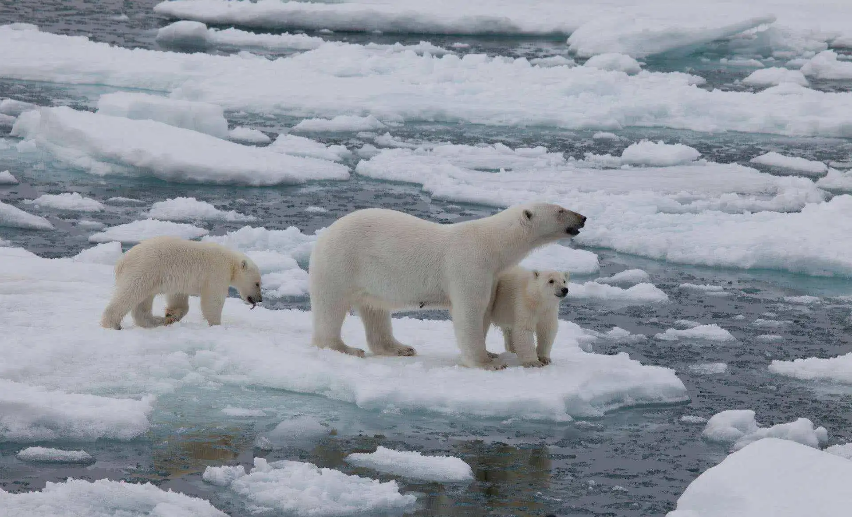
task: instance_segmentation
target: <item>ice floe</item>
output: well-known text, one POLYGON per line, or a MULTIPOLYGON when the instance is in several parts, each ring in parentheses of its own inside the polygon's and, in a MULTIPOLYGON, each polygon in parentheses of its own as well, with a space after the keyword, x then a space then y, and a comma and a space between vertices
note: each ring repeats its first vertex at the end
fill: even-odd
POLYGON ((24 461, 46 463, 89 463, 94 462, 94 458, 84 450, 66 450, 53 448, 37 447, 29 447, 20 451, 16 456, 20 460, 24 461))
POLYGON ((623 163, 632 165, 653 166, 668 166, 688 164, 699 158, 700 154, 696 149, 682 144, 666 144, 662 141, 658 142, 644 141, 632 144, 623 151, 621 158, 623 163))
POLYGON ((572 283, 568 284, 569 291, 567 299, 608 301, 632 304, 659 303, 668 301, 668 296, 661 290, 652 284, 648 283, 639 283, 626 289, 590 281, 582 284, 572 283))
POLYGON ((731 342, 737 340, 728 331, 716 324, 708 324, 706 325, 700 325, 686 329, 667 329, 665 332, 656 334, 654 338, 666 341, 689 340, 696 340, 720 342, 731 342))
POLYGON ((688 367, 691 372, 701 375, 713 375, 726 373, 728 369, 728 365, 726 363, 718 362, 716 363, 699 363, 691 365, 688 367))
POLYGON ((344 115, 340 115, 330 119, 307 119, 300 122, 293 127, 292 130, 306 132, 329 132, 360 131, 368 131, 387 128, 387 126, 375 117, 371 115, 364 117, 344 115))
POLYGON ((110 265, 115 265, 123 254, 121 242, 117 241, 112 241, 99 244, 87 249, 86 248, 72 258, 76 262, 110 265))
POLYGON ((32 200, 24 201, 38 208, 45 208, 68 211, 91 212, 99 212, 104 210, 104 205, 100 202, 94 199, 82 196, 81 194, 75 192, 52 195, 50 194, 44 194, 32 200))
POLYGON ((267 144, 271 142, 271 138, 259 130, 243 127, 236 127, 228 132, 228 138, 233 141, 250 144, 267 144))
POLYGON ((383 473, 427 481, 444 482, 455 482, 473 480, 473 472, 471 467, 460 458, 448 456, 428 456, 416 451, 398 451, 380 446, 372 453, 354 453, 347 456, 344 461, 355 466, 369 468, 383 473))
POLYGON ((97 105, 97 113, 101 114, 138 120, 152 120, 172 126, 196 131, 220 138, 229 138, 228 127, 222 107, 208 103, 173 99, 161 96, 132 92, 117 92, 103 95, 99 98, 97 105))
POLYGON ((609 277, 598 278, 595 281, 599 283, 614 285, 633 285, 641 283, 650 283, 650 276, 644 270, 638 269, 629 269, 615 274, 609 277))
POLYGON ((520 266, 533 270, 553 270, 564 271, 580 275, 592 274, 599 270, 599 260, 597 255, 592 252, 568 247, 557 244, 552 244, 535 250, 522 260, 520 266))
POLYGON ((638 74, 641 70, 641 64, 635 59, 627 55, 618 53, 606 53, 595 55, 587 60, 583 66, 610 71, 618 71, 630 74, 638 74))
POLYGON ((46 218, 31 214, 12 205, 0 201, 0 227, 6 227, 39 230, 51 230, 55 228, 46 218))
POLYGON ((125 243, 137 243, 146 239, 158 236, 172 236, 187 239, 195 239, 208 234, 208 230, 188 224, 150 219, 146 219, 107 228, 101 232, 91 235, 88 240, 93 243, 104 243, 114 241, 125 243))
POLYGON ((0 185, 13 185, 20 184, 16 177, 10 173, 9 169, 4 171, 0 171, 0 185))
POLYGON ((852 79, 852 62, 839 60, 837 53, 831 50, 827 50, 815 56, 802 66, 801 72, 806 75, 817 79, 840 80, 847 80, 852 79))
POLYGON ((332 144, 328 145, 322 143, 311 139, 295 135, 287 134, 285 135, 279 135, 271 145, 267 149, 274 152, 278 152, 294 156, 298 156, 340 162, 351 156, 351 153, 345 146, 332 144))
POLYGON ((769 371, 776 374, 803 380, 813 380, 846 384, 852 384, 852 352, 837 357, 825 358, 812 357, 795 359, 790 361, 774 360, 769 364, 769 371))
POLYGON ((154 203, 149 211, 145 214, 147 218, 171 221, 224 221, 235 222, 255 220, 255 217, 245 215, 233 210, 229 211, 220 210, 210 203, 191 197, 180 197, 154 203))
POLYGON ((776 152, 769 152, 749 160, 752 163, 787 169, 811 175, 820 175, 828 171, 828 167, 825 163, 818 161, 808 160, 804 158, 786 156, 776 152))
POLYGON ((733 450, 738 450, 753 442, 767 438, 776 438, 793 441, 811 447, 817 447, 827 440, 828 434, 824 427, 816 427, 808 418, 800 418, 792 422, 774 425, 770 427, 762 427, 756 422, 754 410, 728 410, 718 413, 709 419, 702 435, 706 440, 731 444, 733 450))
POLYGON ((743 79, 743 83, 752 86, 773 86, 785 83, 792 83, 804 86, 810 85, 802 72, 797 70, 790 70, 785 68, 771 67, 754 71, 750 75, 743 79))

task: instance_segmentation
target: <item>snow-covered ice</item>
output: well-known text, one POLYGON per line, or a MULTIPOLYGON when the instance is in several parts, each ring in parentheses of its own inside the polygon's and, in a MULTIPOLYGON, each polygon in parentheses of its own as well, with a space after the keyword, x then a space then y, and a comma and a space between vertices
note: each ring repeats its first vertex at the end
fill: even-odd
POLYGON ((121 242, 117 241, 112 241, 99 244, 83 250, 72 258, 77 262, 109 265, 114 266, 123 254, 122 249, 121 242))
POLYGON ((380 446, 372 453, 354 453, 349 455, 344 459, 350 464, 375 470, 379 472, 410 478, 428 481, 443 482, 455 482, 473 480, 473 472, 471 467, 460 458, 449 456, 430 456, 414 451, 398 451, 380 446))
POLYGON ((161 122, 168 125, 200 132, 220 138, 229 138, 228 127, 222 107, 208 103, 173 99, 166 97, 134 92, 117 92, 103 95, 99 98, 97 105, 99 114, 121 117, 137 120, 151 120, 161 122))
POLYGON ((375 117, 371 115, 363 117, 344 115, 340 115, 330 119, 320 119, 316 118, 303 120, 294 126, 291 130, 306 132, 344 132, 367 131, 387 128, 387 126, 375 117))
POLYGON ((700 363, 689 365, 689 370, 696 374, 705 375, 712 375, 721 374, 727 372, 729 366, 725 363, 717 362, 715 363, 700 363))
POLYGON ((628 55, 617 53, 605 53, 596 55, 587 60, 583 66, 609 71, 620 71, 631 75, 641 72, 641 64, 635 59, 628 55))
POLYGON ((809 86, 807 79, 801 71, 777 67, 770 67, 757 70, 751 73, 750 75, 743 79, 743 83, 752 86, 775 86, 784 83, 792 83, 804 86, 809 86))
POLYGON ((805 515, 832 517, 845 515, 852 506, 852 491, 847 490, 852 478, 852 464, 849 460, 786 440, 768 438, 754 443, 730 455, 719 464, 707 470, 688 486, 677 502, 677 510, 668 513, 666 517, 751 517, 759 515, 778 517, 799 517, 805 515))
POLYGON ((835 169, 829 169, 827 174, 818 180, 816 184, 819 188, 844 192, 852 192, 852 172, 848 171, 842 172, 835 169))
POLYGON ((149 218, 170 221, 224 221, 235 222, 255 220, 255 217, 245 215, 233 210, 229 211, 220 210, 210 203, 191 197, 179 197, 154 203, 149 211, 144 215, 149 218))
POLYGON ((0 227, 6 227, 27 229, 40 230, 51 230, 55 228, 47 219, 24 211, 12 205, 0 201, 0 227))
POLYGON ((831 50, 827 50, 815 56, 802 66, 801 72, 806 75, 817 79, 836 80, 847 80, 852 79, 852 62, 839 60, 837 53, 831 50))
POLYGON ((769 152, 749 160, 753 163, 792 170, 811 175, 820 175, 824 173, 828 170, 828 166, 824 163, 819 161, 808 160, 804 158, 785 156, 775 152, 769 152))
POLYGON ((0 185, 14 185, 20 182, 14 177, 8 169, 4 171, 0 171, 0 185))
POLYGON ((724 291, 724 287, 716 285, 706 284, 683 283, 679 285, 680 288, 690 290, 708 293, 716 293, 724 291))
POLYGON ((20 460, 32 462, 53 463, 87 463, 94 462, 94 458, 84 450, 65 450, 61 449, 40 447, 29 447, 20 451, 16 456, 20 460))
POLYGON ((790 361, 774 360, 769 364, 769 371, 776 374, 803 380, 812 380, 845 384, 852 384, 852 352, 835 357, 827 358, 814 357, 794 359, 790 361))
POLYGON ((391 511, 398 511, 412 508, 416 500, 415 495, 401 494, 395 481, 382 482, 364 477, 348 475, 333 469, 317 467, 313 464, 294 461, 283 461, 269 462, 262 458, 254 458, 254 466, 248 474, 243 467, 207 467, 202 478, 212 484, 225 487, 243 500, 245 505, 254 512, 275 512, 302 517, 315 516, 332 516, 362 514, 375 514, 391 511))
POLYGON ((663 167, 688 164, 698 159, 700 154, 696 149, 682 144, 667 144, 663 142, 642 141, 637 143, 632 144, 623 151, 621 158, 623 163, 632 165, 651 166, 661 166, 663 167))
POLYGON ((207 235, 208 230, 184 223, 179 223, 149 219, 145 219, 107 228, 103 231, 90 236, 88 240, 93 243, 104 243, 114 241, 125 243, 137 243, 143 240, 158 236, 172 236, 187 239, 195 239, 207 235))
POLYGON ((104 210, 104 205, 100 202, 94 199, 83 196, 76 192, 72 192, 53 195, 49 194, 44 194, 30 201, 24 201, 33 205, 38 208, 45 208, 68 211, 91 212, 99 212, 104 210))
POLYGON ((844 444, 840 444, 827 447, 824 451, 830 454, 844 458, 852 460, 852 443, 848 443, 844 444))
POLYGON ((596 279, 595 281, 599 283, 614 285, 633 285, 641 283, 650 283, 650 276, 644 270, 638 269, 630 269, 628 270, 622 271, 611 276, 596 279))
POLYGON ((271 138, 259 130, 243 127, 236 127, 228 132, 228 138, 231 140, 242 143, 251 144, 267 144, 271 142, 271 138))
POLYGON ((648 283, 639 283, 626 289, 590 281, 582 284, 568 283, 569 292, 566 298, 576 300, 594 300, 633 304, 659 303, 668 301, 668 296, 661 290, 652 284, 648 283))
POLYGON ((666 341, 689 340, 695 340, 719 342, 732 342, 736 340, 732 334, 723 328, 716 324, 709 324, 705 325, 701 325, 686 329, 667 329, 665 332, 656 334, 654 338, 666 341))
POLYGON ((793 441, 812 447, 817 447, 828 439, 827 430, 823 427, 816 427, 808 418, 800 418, 792 422, 774 425, 770 427, 762 427, 756 422, 754 410, 727 410, 718 413, 709 419, 702 435, 706 440, 731 444, 733 450, 738 450, 753 442, 767 438, 776 438, 793 441))
POLYGON ((568 247, 557 244, 552 244, 535 250, 520 262, 520 266, 532 270, 551 270, 566 271, 574 274, 583 275, 595 273, 600 269, 598 255, 592 252, 568 247))
POLYGON ((684 423, 691 424, 703 424, 708 420, 705 418, 700 416, 690 415, 685 415, 680 417, 679 421, 684 423))
POLYGON ((342 145, 331 144, 327 145, 311 139, 300 136, 288 134, 284 135, 283 134, 278 136, 272 144, 266 148, 274 152, 278 152, 294 156, 299 156, 336 162, 340 162, 351 156, 351 152, 346 147, 342 145))
POLYGON ((252 146, 246 146, 218 139, 206 134, 149 120, 135 120, 74 110, 67 107, 56 107, 27 112, 20 116, 12 130, 12 134, 34 142, 60 160, 97 175, 120 174, 147 174, 166 181, 260 186, 303 182, 312 179, 347 179, 349 175, 347 168, 331 162, 287 155, 252 146))
POLYGON ((31 103, 9 98, 0 99, 0 114, 15 117, 26 111, 36 109, 40 106, 31 103))

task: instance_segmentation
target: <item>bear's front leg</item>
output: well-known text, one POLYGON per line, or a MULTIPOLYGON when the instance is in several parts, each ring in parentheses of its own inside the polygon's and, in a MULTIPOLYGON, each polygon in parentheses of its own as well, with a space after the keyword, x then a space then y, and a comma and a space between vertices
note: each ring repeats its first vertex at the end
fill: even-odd
POLYGON ((551 363, 551 352, 552 348, 558 328, 558 312, 554 312, 543 317, 538 321, 536 330, 537 346, 537 355, 540 362, 546 365, 551 363))
POLYGON ((464 290, 451 297, 451 312, 457 343, 463 355, 463 361, 466 366, 494 370, 504 369, 505 365, 498 359, 492 359, 487 352, 483 324, 488 304, 488 295, 491 286, 486 284, 484 288, 464 290))
POLYGON ((212 326, 221 324, 221 316, 223 308, 227 295, 227 290, 223 291, 220 289, 208 289, 201 290, 200 301, 202 314, 205 319, 212 326))
POLYGON ((515 352, 521 363, 524 367, 540 367, 545 365, 538 359, 534 339, 534 331, 522 328, 514 328, 510 330, 515 352))
POLYGON ((184 294, 171 294, 167 296, 167 305, 165 311, 165 325, 170 325, 179 321, 188 313, 189 308, 188 295, 184 294))

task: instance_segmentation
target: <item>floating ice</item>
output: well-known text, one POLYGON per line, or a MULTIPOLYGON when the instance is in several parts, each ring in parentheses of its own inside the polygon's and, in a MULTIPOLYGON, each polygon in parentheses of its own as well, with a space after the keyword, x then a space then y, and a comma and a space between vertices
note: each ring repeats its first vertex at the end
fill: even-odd
POLYGON ((699 340, 721 342, 729 342, 737 340, 728 331, 715 324, 707 324, 685 329, 668 329, 664 332, 655 335, 654 338, 666 341, 689 340, 699 340))
POLYGON ((104 205, 97 200, 83 196, 75 192, 70 193, 64 193, 55 195, 45 194, 38 197, 30 201, 24 201, 34 205, 38 208, 46 208, 69 211, 92 212, 99 212, 104 210, 104 205))
POLYGON ((599 278, 594 281, 605 284, 616 285, 633 285, 641 283, 646 283, 650 282, 650 276, 644 270, 638 269, 629 269, 615 274, 609 277, 599 278))
POLYGON ((97 106, 99 114, 127 118, 137 120, 152 120, 176 127, 196 131, 214 136, 218 138, 229 138, 228 125, 221 107, 210 103, 171 99, 166 97, 133 92, 118 92, 103 95, 99 98, 97 106))
POLYGON ((728 369, 728 365, 725 363, 718 362, 716 363, 701 363, 689 365, 689 370, 700 375, 712 375, 725 373, 728 369))
POLYGON ((610 132, 597 132, 593 134, 592 138, 596 140, 612 140, 616 141, 622 138, 617 135, 610 132))
POLYGON ((784 68, 772 67, 754 71, 750 75, 743 79, 744 84, 755 86, 773 86, 785 83, 792 83, 807 87, 809 84, 803 73, 797 70, 791 70, 784 68))
MULTIPOLYGON (((16 121, 16 117, 11 116, 0 113, 0 127, 12 127, 16 121)), ((0 144, 0 148, 3 148, 3 144, 0 144)))
POLYGON ((723 292, 724 288, 721 286, 706 284, 683 283, 679 285, 680 288, 685 289, 704 292, 710 293, 719 292, 723 292))
POLYGON ((852 384, 852 352, 832 358, 819 358, 815 357, 795 359, 790 361, 773 360, 769 366, 770 372, 802 380, 812 380, 833 382, 845 384, 852 384))
POLYGON ((530 60, 531 64, 536 66, 543 67, 568 66, 568 67, 575 66, 576 62, 572 59, 564 56, 557 55, 555 56, 551 56, 540 58, 534 58, 530 60))
POLYGON ((83 450, 68 450, 40 447, 29 447, 20 451, 15 457, 23 461, 50 463, 87 463, 94 462, 94 458, 89 454, 83 450))
POLYGON ((235 407, 231 406, 227 406, 220 411, 225 414, 229 416, 238 417, 261 417, 266 416, 265 410, 259 409, 251 409, 235 407))
POLYGON ((40 230, 51 230, 55 227, 45 218, 31 214, 6 203, 0 201, 0 227, 5 227, 40 230))
POLYGON ((785 340, 784 335, 774 334, 762 334, 755 337, 756 340, 764 342, 780 342, 785 340))
POLYGON ((299 156, 337 162, 342 161, 351 156, 351 152, 343 145, 327 145, 320 142, 303 137, 294 135, 287 134, 285 135, 279 135, 276 139, 267 149, 274 152, 278 152, 294 156, 299 156))
POLYGON ((114 266, 123 255, 121 242, 115 241, 111 242, 105 242, 83 250, 72 258, 75 262, 79 262, 97 264, 101 264, 114 266))
POLYGON ((640 283, 626 289, 591 281, 581 284, 569 283, 567 299, 592 300, 627 302, 632 304, 657 303, 668 301, 668 296, 661 290, 652 284, 648 283, 640 283))
POLYGON ((667 517, 748 517, 760 515, 778 517, 799 517, 806 515, 832 517, 845 515, 852 504, 852 493, 847 489, 852 479, 852 461, 788 441, 769 438, 754 443, 730 455, 719 464, 707 470, 688 486, 677 502, 677 510, 667 513, 667 517))
POLYGON ((293 446, 297 441, 304 440, 313 440, 329 436, 331 428, 322 424, 319 420, 310 416, 295 416, 287 419, 278 424, 275 428, 263 435, 265 442, 271 445, 286 446, 293 446))
POLYGON ((680 417, 679 421, 690 424, 699 424, 704 423, 708 420, 703 417, 691 415, 685 415, 680 417))
POLYGON ((172 236, 187 239, 195 239, 206 235, 210 232, 205 229, 188 224, 146 219, 107 228, 103 231, 90 236, 88 240, 93 243, 104 243, 114 241, 125 243, 137 243, 143 240, 158 236, 172 236))
POLYGON ((49 151, 58 159, 98 175, 143 173, 168 181, 196 183, 233 184, 258 186, 303 182, 310 179, 347 179, 349 175, 346 167, 326 161, 290 156, 251 146, 245 146, 221 140, 209 135, 148 120, 134 120, 73 110, 65 106, 28 112, 20 115, 11 133, 36 142, 39 147, 49 151))
POLYGON ((769 427, 760 427, 755 418, 755 412, 751 410, 728 410, 718 413, 710 418, 702 434, 705 439, 712 441, 732 444, 732 450, 738 450, 753 442, 767 438, 776 438, 793 441, 812 447, 817 447, 823 442, 827 440, 827 430, 823 427, 814 428, 813 424, 809 419, 801 418, 789 423, 779 424, 769 427))
POLYGON ((845 444, 840 444, 831 446, 824 449, 824 452, 837 456, 848 459, 852 460, 852 443, 847 443, 845 444))
POLYGON ((783 298, 785 302, 789 303, 798 304, 809 305, 819 303, 822 301, 819 297, 807 295, 801 295, 799 296, 786 296, 783 298))
POLYGON ((0 100, 0 114, 15 117, 26 111, 37 109, 39 108, 39 106, 31 103, 8 98, 0 100))
POLYGON ((823 177, 816 181, 816 185, 820 188, 845 192, 852 192, 852 171, 842 172, 835 169, 828 169, 828 173, 823 177))
POLYGON ((210 39, 207 27, 204 23, 193 21, 179 21, 158 29, 155 39, 160 45, 196 49, 203 49, 210 44, 210 39))
POLYGON ((599 270, 599 260, 596 254, 589 251, 576 249, 556 244, 552 244, 535 250, 520 262, 520 266, 533 270, 554 270, 568 272, 579 275, 592 274, 599 270))
MULTIPOLYGON (((94 441, 100 439, 130 440, 147 431, 149 426, 148 415, 152 410, 153 397, 145 397, 140 400, 113 398, 92 395, 67 393, 63 391, 50 391, 46 389, 0 378, 0 442, 37 442, 61 440, 66 441, 94 441)), ((0 374, 12 364, 0 370, 0 374)))
POLYGON ((309 36, 304 34, 259 34, 232 28, 221 30, 209 28, 203 23, 192 21, 178 21, 157 30, 156 42, 162 46, 194 50, 203 50, 209 47, 215 46, 259 48, 276 51, 299 50, 310 50, 318 47, 326 42, 321 38, 309 36))
POLYGON ((0 185, 12 185, 19 184, 19 181, 11 174, 9 170, 0 171, 0 185))
POLYGON ((237 142, 251 144, 267 144, 271 142, 271 138, 259 130, 243 127, 236 127, 229 131, 228 134, 229 139, 237 142))
POLYGON ((119 515, 124 517, 228 517, 225 513, 218 510, 205 500, 170 491, 165 491, 149 483, 143 484, 126 483, 122 481, 100 480, 92 482, 70 479, 62 483, 47 482, 44 489, 36 492, 8 493, 0 489, 0 506, 3 510, 4 517, 45 517, 56 516, 115 517, 119 515))
POLYGON ((234 222, 255 220, 255 217, 242 214, 232 210, 228 211, 219 210, 213 205, 207 202, 198 200, 193 197, 180 197, 154 203, 149 211, 144 215, 148 218, 171 221, 225 221, 234 222))
POLYGON ((617 53, 604 53, 589 58, 584 64, 584 66, 608 71, 620 71, 632 75, 641 72, 641 66, 638 61, 628 55, 617 53))
POLYGON ((469 465, 459 458, 448 456, 427 456, 415 451, 407 452, 394 450, 379 446, 374 453, 354 453, 346 457, 345 461, 356 466, 368 468, 384 473, 396 475, 408 478, 439 482, 455 482, 473 480, 473 471, 469 465))
POLYGON ((668 166, 689 164, 699 158, 700 154, 696 149, 682 144, 666 144, 661 141, 656 143, 649 141, 644 141, 632 144, 623 151, 621 158, 623 163, 634 165, 653 166, 668 166))
POLYGON ((412 508, 416 500, 415 496, 401 494, 395 481, 383 482, 363 477, 348 475, 333 469, 319 468, 312 464, 294 461, 267 462, 264 458, 254 458, 254 468, 247 474, 243 467, 207 467, 203 476, 204 480, 220 486, 224 486, 244 500, 244 504, 255 513, 261 511, 282 513, 299 516, 331 516, 361 514, 375 514, 412 508))
POLYGON ((826 164, 822 162, 809 160, 798 157, 791 157, 782 155, 776 152, 769 152, 749 160, 753 163, 792 170, 804 173, 810 175, 820 175, 826 172, 828 168, 826 164))
POLYGON ((316 206, 307 206, 304 211, 310 213, 316 213, 318 214, 323 213, 327 213, 328 211, 327 209, 322 207, 316 206))
POLYGON ((826 50, 816 55, 801 68, 801 72, 806 75, 817 79, 840 80, 847 80, 852 79, 852 62, 838 60, 838 54, 831 50, 826 50))
POLYGON ((387 126, 372 115, 364 117, 344 115, 340 115, 330 119, 307 119, 300 122, 291 129, 295 131, 312 132, 345 132, 366 131, 382 129, 387 126))
POLYGON ((633 343, 643 341, 647 339, 647 336, 640 334, 633 334, 626 330, 616 326, 608 332, 601 334, 606 339, 618 343, 633 343))
POLYGON ((126 197, 117 196, 113 197, 107 199, 107 202, 118 204, 138 205, 145 204, 145 202, 140 200, 126 197))

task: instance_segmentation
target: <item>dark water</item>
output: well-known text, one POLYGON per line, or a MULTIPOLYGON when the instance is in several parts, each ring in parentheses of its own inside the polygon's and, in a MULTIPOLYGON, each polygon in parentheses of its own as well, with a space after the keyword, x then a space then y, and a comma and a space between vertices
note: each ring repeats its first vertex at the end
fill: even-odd
MULTIPOLYGON (((85 466, 27 464, 13 457, 24 445, 0 442, 0 487, 8 491, 34 490, 67 477, 145 481, 207 499, 231 515, 248 515, 247 510, 216 488, 200 482, 205 465, 250 464, 253 457, 296 459, 373 477, 376 473, 348 466, 342 459, 348 453, 374 450, 377 445, 428 453, 457 455, 473 466, 477 480, 469 484, 420 483, 396 477, 404 492, 419 493, 417 515, 605 515, 631 517, 666 514, 692 479, 727 455, 726 447, 701 441, 702 425, 679 422, 681 415, 709 416, 726 409, 753 408, 764 425, 806 417, 829 430, 831 444, 852 441, 852 408, 847 388, 810 385, 768 373, 770 360, 834 356, 852 351, 852 303, 827 299, 814 306, 784 303, 783 296, 806 294, 825 296, 852 293, 852 282, 765 271, 744 271, 682 266, 595 249, 600 256, 603 276, 631 268, 643 268, 672 301, 663 305, 617 306, 594 303, 564 303, 561 316, 592 330, 606 331, 616 326, 649 336, 675 326, 677 319, 719 324, 737 337, 737 344, 668 343, 652 339, 626 345, 600 340, 592 347, 601 354, 624 352, 644 363, 674 368, 687 387, 691 401, 686 405, 622 410, 596 420, 563 423, 505 422, 426 414, 390 414, 373 412, 324 398, 264 389, 183 390, 159 398, 151 432, 134 442, 65 443, 56 446, 84 448, 98 460, 85 466), (306 414, 331 423, 335 435, 267 450, 254 447, 256 437, 292 414, 306 414), (231 419, 210 408, 209 400, 228 400, 233 406, 261 400, 282 412, 259 420, 231 419), (751 324, 760 317, 791 322, 775 332, 784 336, 780 343, 755 339, 768 331, 751 324), (678 287, 682 283, 725 285, 729 296, 715 297, 678 287), (702 375, 688 369, 691 364, 724 361, 729 368, 724 374, 702 375)), ((16 205, 41 193, 78 192, 102 201, 117 195, 141 200, 139 205, 108 203, 108 210, 84 218, 110 225, 131 222, 154 201, 189 195, 258 217, 256 224, 275 230, 293 226, 310 233, 355 209, 374 206, 393 208, 436 221, 458 221, 490 214, 495 208, 435 201, 414 186, 375 181, 355 176, 346 182, 315 182, 303 186, 252 188, 183 185, 138 178, 110 178, 108 182, 49 160, 0 151, 0 170, 10 169, 23 182, 17 187, 0 187, 0 199, 16 205), (307 206, 323 206, 329 212, 320 214, 304 212, 307 206)), ((395 130, 395 136, 462 143, 502 142, 510 146, 542 145, 578 158, 587 152, 616 154, 640 137, 687 143, 712 161, 746 163, 749 157, 772 150, 820 160, 847 161, 852 153, 852 141, 832 139, 801 139, 744 134, 707 135, 681 131, 630 129, 622 131, 623 142, 594 141, 590 133, 531 128, 524 130, 463 125, 409 124, 395 130)), ((132 47, 157 48, 153 31, 168 22, 152 14, 153 1, 0 1, 0 23, 29 21, 50 32, 90 35, 94 39, 132 47)), ((466 51, 534 57, 565 53, 561 41, 520 38, 439 38, 336 34, 330 37, 358 42, 411 43, 425 38, 440 46, 459 40, 471 44, 466 51)), ((47 257, 70 256, 87 247, 88 230, 78 226, 78 218, 57 212, 47 214, 57 231, 37 232, 0 228, 0 237, 47 257)), ((0 95, 40 103, 90 107, 104 88, 0 80, 0 95)), ((704 67, 694 56, 648 63, 650 68, 683 70, 685 59, 713 85, 731 84, 749 71, 704 67)), ((247 125, 273 132, 295 121, 229 114, 230 125, 247 125)), ((240 223, 206 223, 216 235, 241 227, 240 223)), ((355 135, 326 138, 354 149, 362 143, 355 135)), ((272 300, 275 307, 307 307, 307 299, 272 300)))

